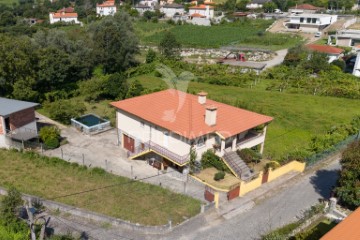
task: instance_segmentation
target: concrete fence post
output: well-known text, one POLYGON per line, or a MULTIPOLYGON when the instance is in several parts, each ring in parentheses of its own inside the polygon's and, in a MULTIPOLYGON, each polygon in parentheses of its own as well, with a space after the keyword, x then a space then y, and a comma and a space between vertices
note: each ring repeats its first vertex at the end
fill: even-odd
POLYGON ((214 195, 215 208, 219 208, 219 192, 215 192, 214 195))
POLYGON ((64 149, 60 148, 61 152, 61 158, 64 159, 63 156, 63 150, 64 149))
POLYGON ((131 164, 131 177, 133 180, 133 166, 131 164))
POLYGON ((204 213, 205 211, 205 205, 203 204, 201 204, 201 213, 204 213))
POLYGON ((82 156, 82 165, 85 166, 85 158, 83 153, 82 156))

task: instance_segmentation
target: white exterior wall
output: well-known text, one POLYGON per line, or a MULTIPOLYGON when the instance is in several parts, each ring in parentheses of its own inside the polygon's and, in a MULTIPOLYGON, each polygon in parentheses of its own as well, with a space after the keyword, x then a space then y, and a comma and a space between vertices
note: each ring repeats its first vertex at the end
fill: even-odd
MULTIPOLYGON (((129 134, 131 138, 137 139, 142 142, 146 142, 150 140, 155 143, 181 156, 189 154, 190 150, 190 145, 185 138, 182 137, 165 129, 161 128, 145 121, 137 117, 122 111, 118 109, 117 114, 117 126, 120 130, 126 134, 129 134), (168 137, 165 136, 165 133, 169 133, 168 137), (144 122, 143 126, 141 122, 144 122)), ((122 143, 123 143, 123 139, 120 139, 122 143)), ((121 134, 120 138, 124 137, 121 134)))
POLYGON ((101 7, 97 6, 96 9, 96 14, 100 15, 101 16, 106 16, 111 15, 113 16, 116 12, 117 11, 116 6, 108 7, 101 7))
POLYGON ((352 75, 353 74, 355 76, 360 77, 360 69, 359 71, 360 67, 360 53, 358 53, 357 56, 353 71, 352 75))
POLYGON ((8 145, 6 143, 5 135, 0 135, 0 148, 8 148, 8 145))
POLYGON ((214 9, 209 8, 207 12, 207 9, 189 9, 189 15, 191 15, 197 13, 203 15, 207 18, 214 18, 214 9))
POLYGON ((171 18, 177 13, 181 15, 183 15, 185 11, 184 12, 184 8, 168 8, 162 7, 161 10, 161 12, 165 14, 165 17, 170 18, 171 18))
POLYGON ((265 134, 263 134, 255 138, 248 141, 245 141, 244 143, 237 145, 239 149, 250 148, 258 145, 264 143, 265 139, 265 134))
POLYGON ((135 8, 139 13, 141 15, 145 14, 144 13, 144 12, 149 11, 153 11, 151 12, 155 11, 151 8, 136 8, 135 6, 135 8))
POLYGON ((53 24, 57 22, 62 22, 73 23, 78 24, 80 23, 76 17, 72 18, 53 18, 53 15, 51 14, 49 14, 49 18, 50 24, 53 24))
POLYGON ((262 4, 254 3, 250 3, 246 5, 246 8, 251 9, 256 9, 261 8, 264 6, 262 4))
POLYGON ((313 17, 308 15, 304 16, 298 15, 300 16, 291 16, 290 19, 290 23, 298 24, 302 24, 317 25, 317 26, 324 25, 328 25, 333 23, 337 21, 337 17, 336 15, 332 16, 323 16, 319 17, 317 16, 313 16, 313 17), (316 23, 312 23, 312 21, 311 20, 309 24, 307 21, 308 18, 313 19, 311 18, 316 18, 316 23), (304 22, 300 22, 300 18, 304 18, 304 22))

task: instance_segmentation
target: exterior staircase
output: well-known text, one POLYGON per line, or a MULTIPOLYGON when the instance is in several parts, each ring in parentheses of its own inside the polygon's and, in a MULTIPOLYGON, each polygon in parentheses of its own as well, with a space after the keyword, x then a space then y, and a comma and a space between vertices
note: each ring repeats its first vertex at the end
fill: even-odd
POLYGON ((250 179, 253 175, 253 174, 250 170, 250 169, 243 160, 239 157, 237 153, 233 151, 228 151, 230 152, 225 152, 225 153, 222 158, 226 164, 235 175, 245 181, 250 179))

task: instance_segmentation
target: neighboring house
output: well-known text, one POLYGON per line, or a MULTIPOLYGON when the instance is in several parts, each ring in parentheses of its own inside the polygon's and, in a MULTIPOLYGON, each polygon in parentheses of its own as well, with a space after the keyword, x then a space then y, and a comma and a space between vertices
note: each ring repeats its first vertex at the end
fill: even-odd
POLYGON ((157 4, 158 6, 158 1, 156 0, 142 0, 144 1, 140 1, 139 4, 139 5, 143 5, 148 6, 154 8, 157 4))
POLYGON ((189 16, 189 20, 186 22, 188 22, 195 25, 207 26, 211 26, 211 22, 210 19, 206 18, 205 16, 198 13, 195 13, 189 16))
POLYGON ((246 3, 246 8, 249 9, 257 9, 262 8, 264 4, 268 2, 273 2, 270 0, 254 0, 250 1, 247 5, 246 3))
POLYGON ((112 16, 117 12, 117 8, 115 4, 115 0, 108 0, 100 4, 98 2, 96 5, 96 14, 102 16, 106 16, 110 15, 112 16))
POLYGON ((303 13, 305 14, 299 14, 291 15, 289 21, 288 21, 284 23, 287 28, 292 29, 298 29, 305 32, 315 32, 323 30, 323 29, 337 21, 337 15, 319 14, 307 14, 303 13))
POLYGON ((35 107, 40 104, 35 103, 16 100, 9 99, 5 98, 0 98, 0 147, 4 147, 6 148, 10 146, 10 141, 13 140, 17 141, 28 140, 37 137, 37 128, 35 116, 35 107))
POLYGON ((328 44, 347 47, 355 46, 360 44, 360 30, 350 29, 344 29, 346 30, 341 30, 339 31, 334 35, 329 36, 328 40, 328 44))
POLYGON ((145 13, 143 12, 149 11, 153 11, 155 10, 151 7, 147 5, 139 4, 138 3, 135 7, 135 9, 140 13, 138 14, 142 15, 145 13))
POLYGON ((192 145, 199 161, 204 152, 211 148, 227 164, 236 176, 246 180, 250 175, 250 170, 238 156, 235 151, 238 149, 258 147, 259 151, 263 152, 267 126, 274 118, 207 99, 206 92, 200 92, 197 96, 176 90, 171 89, 111 103, 116 109, 116 119, 119 143, 128 151, 128 157, 132 159, 139 158, 150 160, 157 162, 157 167, 163 169, 171 166, 181 172, 186 169, 189 162, 189 153, 192 145), (264 127, 259 131, 258 126, 264 127))
POLYGON ((360 238, 360 208, 357 208, 355 211, 348 216, 322 237, 321 236, 320 240, 359 240, 360 238))
POLYGON ((57 22, 62 22, 71 23, 80 24, 80 23, 77 18, 78 18, 78 14, 75 12, 73 8, 69 7, 70 8, 65 8, 61 9, 56 12, 50 12, 49 14, 49 18, 50 24, 53 24, 57 22))
POLYGON ((311 51, 314 51, 323 53, 327 54, 329 63, 333 62, 333 61, 338 59, 343 56, 344 49, 338 48, 332 46, 326 45, 313 44, 309 44, 304 46, 311 51))
POLYGON ((294 14, 309 13, 315 13, 325 11, 325 8, 317 7, 310 4, 300 4, 289 8, 289 12, 294 14))
POLYGON ((168 4, 164 5, 160 8, 160 12, 161 12, 166 16, 164 17, 170 18, 174 17, 176 15, 183 15, 185 11, 184 8, 184 6, 180 4, 172 3, 173 4, 168 4))
POLYGON ((209 5, 201 4, 201 5, 189 7, 189 16, 194 16, 192 15, 196 14, 200 15, 207 19, 215 18, 214 17, 214 7, 209 5))

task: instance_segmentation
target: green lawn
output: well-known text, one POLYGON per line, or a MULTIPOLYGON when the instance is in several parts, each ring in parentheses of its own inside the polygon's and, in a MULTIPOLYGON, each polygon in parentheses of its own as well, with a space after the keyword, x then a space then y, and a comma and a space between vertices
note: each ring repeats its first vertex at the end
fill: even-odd
POLYGON ((160 23, 144 22, 139 21, 135 23, 135 30, 142 43, 148 45, 158 45, 163 36, 166 31, 170 31, 175 35, 177 40, 184 46, 190 47, 209 48, 217 48, 222 46, 235 45, 263 48, 273 50, 281 49, 293 46, 300 42, 302 38, 286 34, 277 34, 265 32, 266 28, 272 24, 273 20, 248 20, 241 22, 221 25, 205 26, 199 26, 187 24, 185 25, 172 25, 162 22, 160 23))
POLYGON ((318 239, 325 235, 328 232, 338 224, 327 219, 320 219, 320 220, 313 224, 305 230, 300 233, 296 235, 300 239, 307 240, 318 239))
POLYGON ((102 171, 89 170, 59 159, 51 159, 47 157, 41 157, 36 154, 28 153, 22 153, 0 149, 0 186, 6 187, 13 186, 17 188, 20 192, 26 193, 61 202, 74 206, 86 209, 133 222, 149 225, 155 225, 166 224, 170 218, 176 224, 198 213, 200 209, 200 203, 199 201, 183 195, 174 193, 161 187, 136 181, 129 183, 130 179, 113 175, 102 171), (60 197, 68 194, 80 192, 100 188, 104 189, 95 191, 90 191, 86 193, 67 197, 60 197), (104 188, 105 186, 111 186, 113 187, 104 188))
MULTIPOLYGON (((261 83, 260 87, 253 89, 228 86, 220 86, 203 83, 192 82, 189 86, 190 92, 197 92, 203 90, 209 93, 208 97, 212 99, 248 109, 274 117, 274 121, 269 125, 265 147, 265 156, 272 158, 276 160, 286 155, 288 152, 306 147, 313 135, 323 133, 328 130, 333 126, 343 123, 349 123, 354 116, 360 114, 359 104, 360 100, 356 100, 341 98, 316 96, 299 94, 283 93, 264 90, 265 83, 261 83)), ((161 79, 151 76, 139 76, 133 78, 138 80, 147 88, 156 88, 163 85, 161 79)))

